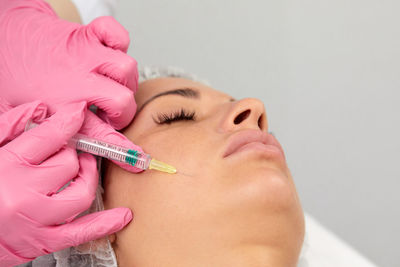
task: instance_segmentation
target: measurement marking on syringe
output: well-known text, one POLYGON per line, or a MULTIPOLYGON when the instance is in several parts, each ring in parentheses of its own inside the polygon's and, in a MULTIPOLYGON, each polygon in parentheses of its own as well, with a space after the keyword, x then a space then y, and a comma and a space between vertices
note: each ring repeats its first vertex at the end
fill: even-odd
POLYGON ((84 140, 80 139, 82 140, 78 140, 76 145, 77 149, 82 150, 86 152, 94 153, 100 156, 104 156, 109 157, 112 159, 119 160, 123 161, 126 157, 127 156, 125 152, 124 151, 120 151, 110 147, 104 147, 95 143, 84 140))

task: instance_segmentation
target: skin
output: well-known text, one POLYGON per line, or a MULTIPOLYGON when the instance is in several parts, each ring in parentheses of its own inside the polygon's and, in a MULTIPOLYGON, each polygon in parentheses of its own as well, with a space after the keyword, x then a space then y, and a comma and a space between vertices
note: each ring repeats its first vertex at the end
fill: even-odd
POLYGON ((104 173, 104 204, 106 209, 122 206, 132 208, 134 217, 130 224, 110 239, 120 266, 165 266, 230 266, 264 266, 284 267, 296 266, 304 236, 304 220, 303 213, 293 180, 284 157, 272 157, 258 150, 245 150, 224 158, 223 154, 228 143, 228 138, 240 131, 248 129, 268 131, 267 115, 263 103, 256 99, 248 98, 237 101, 225 94, 199 83, 179 78, 159 78, 140 83, 136 98, 139 111, 130 126, 123 130, 124 134, 156 159, 169 163, 177 168, 178 174, 168 174, 150 170, 137 174, 130 173, 112 163, 108 163, 104 173), (188 120, 159 125, 153 119, 160 113, 170 114, 183 108, 188 111, 196 111, 195 121, 188 120), (140 110, 144 103, 154 95, 176 88, 189 88, 199 91, 201 95, 200 99, 188 98, 178 95, 166 95, 153 100, 140 110), (246 110, 250 110, 250 115, 236 123, 235 119, 246 110))
POLYGON ((69 0, 46 0, 46 1, 53 9, 60 18, 71 22, 82 23, 79 13, 74 4, 69 0))

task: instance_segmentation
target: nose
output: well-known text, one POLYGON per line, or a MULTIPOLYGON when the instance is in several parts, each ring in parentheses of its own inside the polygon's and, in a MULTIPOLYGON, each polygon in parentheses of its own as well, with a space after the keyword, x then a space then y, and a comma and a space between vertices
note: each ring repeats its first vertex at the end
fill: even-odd
POLYGON ((221 124, 222 131, 233 131, 241 129, 255 129, 265 131, 268 129, 267 117, 265 109, 263 103, 259 100, 255 98, 246 98, 232 103, 230 107, 221 124))

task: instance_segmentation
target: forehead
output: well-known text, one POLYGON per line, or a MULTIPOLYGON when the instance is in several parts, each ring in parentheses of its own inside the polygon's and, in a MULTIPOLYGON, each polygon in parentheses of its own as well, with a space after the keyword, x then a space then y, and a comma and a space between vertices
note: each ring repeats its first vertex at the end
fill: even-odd
POLYGON ((196 90, 198 90, 201 95, 202 96, 217 97, 232 98, 226 94, 212 88, 201 83, 186 79, 183 78, 167 77, 165 78, 160 78, 148 80, 143 82, 138 85, 138 90, 135 96, 136 102, 139 107, 146 101, 153 96, 160 93, 171 90, 175 89, 186 88, 190 88, 196 90))

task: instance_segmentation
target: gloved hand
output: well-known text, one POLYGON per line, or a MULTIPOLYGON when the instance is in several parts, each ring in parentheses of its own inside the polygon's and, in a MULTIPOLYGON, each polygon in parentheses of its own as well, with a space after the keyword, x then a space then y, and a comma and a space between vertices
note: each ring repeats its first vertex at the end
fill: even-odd
MULTIPOLYGON (((36 100, 40 100, 47 105, 49 114, 53 114, 60 107, 66 103, 85 101, 90 105, 94 104, 99 108, 98 117, 89 115, 84 124, 88 123, 92 127, 85 127, 86 135, 119 145, 142 151, 140 147, 136 146, 124 136, 115 132, 113 128, 104 123, 99 117, 118 130, 125 127, 132 119, 136 111, 136 106, 134 95, 137 89, 138 77, 136 61, 126 54, 129 43, 129 34, 113 17, 99 17, 86 26, 59 19, 55 13, 46 2, 39 0, 0 0, 0 56, 1 60, 0 69, 0 96, 13 106, 36 100)), ((116 163, 129 170, 135 172, 141 171, 125 164, 116 163)))
MULTIPOLYGON (((132 220, 132 214, 129 208, 117 208, 89 214, 71 221, 74 217, 89 208, 95 196, 98 180, 95 158, 89 154, 81 154, 77 156, 75 150, 64 146, 71 136, 75 134, 80 128, 84 119, 85 103, 78 103, 63 106, 52 116, 33 129, 23 133, 27 120, 31 118, 35 121, 42 120, 46 114, 46 106, 38 101, 21 105, 0 115, 0 235, 0 266, 11 266, 30 261, 39 256, 97 239, 120 230, 132 220), (58 193, 56 192, 72 178, 71 184, 58 193)), ((5 104, 0 102, 0 112, 4 110, 5 104)))

